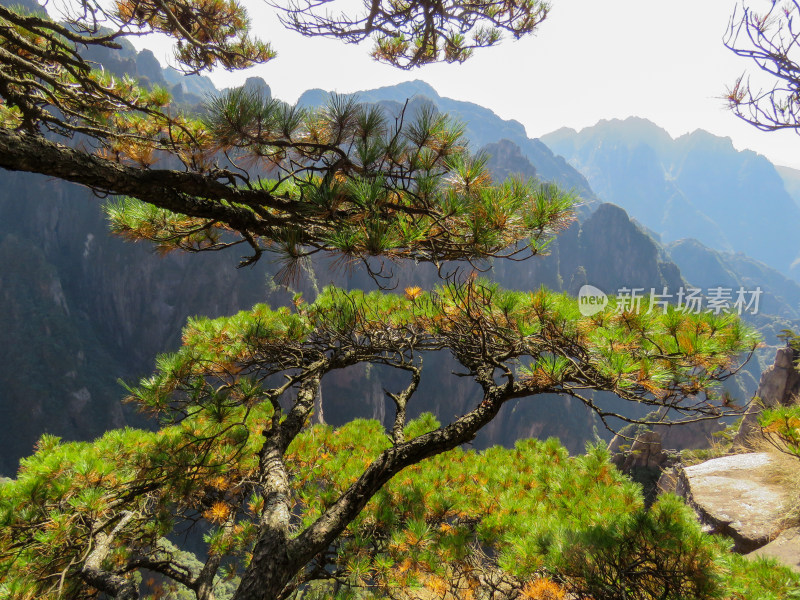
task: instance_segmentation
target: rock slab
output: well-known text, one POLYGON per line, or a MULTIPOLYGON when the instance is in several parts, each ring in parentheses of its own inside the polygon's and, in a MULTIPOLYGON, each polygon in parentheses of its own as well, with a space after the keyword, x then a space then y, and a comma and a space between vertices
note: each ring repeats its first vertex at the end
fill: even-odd
POLYGON ((725 534, 732 538, 736 552, 747 553, 762 547, 777 538, 783 529, 787 502, 786 491, 770 479, 771 456, 766 453, 748 453, 713 459, 694 466, 677 469, 674 491, 685 498, 693 506, 703 522, 713 532, 725 534))

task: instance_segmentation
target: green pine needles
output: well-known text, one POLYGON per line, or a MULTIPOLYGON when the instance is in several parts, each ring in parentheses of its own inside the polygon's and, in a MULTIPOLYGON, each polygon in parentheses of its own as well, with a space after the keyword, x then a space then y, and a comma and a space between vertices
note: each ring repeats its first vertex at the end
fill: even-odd
POLYGON ((462 597, 480 598, 488 580, 523 592, 546 575, 554 585, 602 598, 612 583, 634 598, 710 598, 725 586, 720 547, 702 537, 691 519, 667 500, 645 513, 639 491, 610 466, 606 454, 595 447, 584 457, 570 458, 557 442, 520 442, 514 450, 493 449, 479 454, 459 449, 510 400, 555 391, 582 399, 605 420, 611 415, 584 393, 589 389, 609 390, 625 398, 694 415, 720 415, 712 386, 732 370, 736 356, 755 345, 754 335, 733 318, 677 313, 580 315, 576 300, 553 292, 510 292, 475 279, 426 292, 411 287, 403 294, 325 289, 312 305, 296 297, 294 308, 259 306, 228 318, 193 318, 185 329, 181 350, 158 358, 156 374, 130 389, 130 400, 162 420, 159 432, 117 430, 92 443, 68 443, 44 435, 35 456, 23 462, 18 478, 0 490, 0 576, 11 598, 92 597, 102 586, 158 597, 163 586, 192 590, 213 589, 220 577, 246 579, 258 558, 264 530, 283 514, 276 527, 297 562, 283 587, 292 592, 326 589, 342 598, 422 587, 462 597), (387 430, 374 421, 355 421, 342 428, 307 427, 319 385, 329 373, 360 363, 381 365, 406 373, 408 387, 386 393, 395 406, 394 426, 387 430), (483 391, 482 400, 467 413, 444 425, 428 416, 413 422, 406 417, 421 377, 424 353, 447 349, 483 391), (188 528, 205 531, 205 562, 199 571, 166 550, 165 540, 188 528), (637 557, 636 551, 650 559, 632 570, 612 560, 612 556, 637 557), (657 596, 661 567, 670 564, 669 595, 657 596), (140 588, 134 573, 159 572, 158 585, 140 588), (579 548, 597 555, 593 561, 575 560, 579 548), (627 578, 620 582, 608 569, 624 571, 627 578))
MULTIPOLYGON (((645 511, 640 489, 612 467, 606 450, 591 445, 584 456, 570 457, 555 439, 519 441, 512 450, 496 447, 482 452, 455 449, 407 469, 379 491, 329 548, 315 556, 294 583, 304 591, 295 598, 391 598, 400 590, 413 596, 432 594, 448 598, 485 598, 494 589, 523 598, 538 598, 535 591, 547 588, 559 599, 568 591, 584 598, 654 600, 750 599, 783 600, 797 596, 800 577, 765 561, 752 561, 729 554, 725 543, 702 532, 692 512, 676 497, 666 496, 645 511)), ((17 480, 0 486, 0 571, 5 598, 75 598, 95 595, 73 576, 98 531, 110 531, 124 523, 105 562, 108 569, 115 564, 162 571, 165 577, 138 577, 142 598, 189 598, 191 584, 206 564, 166 540, 198 520, 205 523, 204 543, 210 562, 225 557, 211 584, 218 598, 228 598, 240 582, 240 566, 248 560, 266 498, 237 480, 248 461, 229 454, 225 464, 199 460, 204 450, 189 451, 179 439, 213 431, 195 423, 180 434, 168 427, 158 433, 129 430, 113 431, 92 443, 63 443, 44 435, 34 456, 23 461, 17 480), (186 452, 194 452, 194 461, 167 473, 158 469, 167 463, 180 464, 186 452)), ((284 458, 293 475, 291 487, 297 532, 317 520, 390 444, 379 422, 356 420, 343 427, 314 426, 297 436, 284 458)), ((430 414, 408 424, 406 434, 411 439, 441 426, 430 414)), ((255 411, 242 422, 263 426, 272 415, 255 411)), ((257 448, 239 439, 230 445, 251 450, 257 448)))
POLYGON ((477 260, 542 252, 555 234, 571 222, 575 199, 552 185, 514 179, 493 185, 486 166, 486 157, 470 155, 461 126, 428 107, 390 120, 382 108, 358 104, 353 98, 334 97, 324 110, 302 110, 261 95, 260 91, 242 88, 227 92, 210 101, 191 160, 199 166, 223 152, 233 163, 263 173, 266 177, 247 177, 231 171, 217 174, 239 184, 228 191, 220 185, 221 212, 234 211, 247 226, 241 230, 220 213, 219 218, 180 213, 134 198, 111 202, 106 209, 115 232, 130 238, 154 241, 162 252, 177 249, 194 251, 211 250, 247 242, 255 252, 245 263, 255 262, 264 250, 277 253, 291 275, 301 259, 322 251, 370 265, 369 258, 392 261, 406 258, 439 264, 451 260, 477 260))

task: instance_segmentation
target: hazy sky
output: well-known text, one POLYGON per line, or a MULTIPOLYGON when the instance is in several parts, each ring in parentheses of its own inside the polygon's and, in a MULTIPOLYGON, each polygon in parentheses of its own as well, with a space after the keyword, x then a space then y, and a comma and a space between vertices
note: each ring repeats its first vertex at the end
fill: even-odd
MULTIPOLYGON (((441 95, 486 106, 505 119, 516 119, 526 127, 529 136, 538 136, 564 126, 580 129, 603 119, 637 116, 648 118, 669 131, 674 137, 701 128, 732 139, 737 148, 752 148, 779 164, 800 168, 800 136, 790 132, 764 133, 738 120, 724 108, 725 89, 750 65, 727 50, 721 42, 737 0, 673 0, 669 2, 644 0, 552 0, 552 11, 535 36, 480 51, 463 65, 434 65, 406 72, 370 60, 369 45, 345 46, 335 40, 307 39, 282 29, 262 0, 243 0, 250 9, 258 36, 273 43, 279 57, 268 63, 240 73, 214 72, 212 77, 219 88, 240 83, 248 76, 259 75, 267 81, 275 96, 292 103, 304 90, 315 87, 347 93, 419 78, 429 82, 441 95)), ((159 59, 166 59, 169 51, 146 38, 135 43, 152 47, 159 59)), ((751 6, 769 4, 769 0, 747 0, 751 6)))

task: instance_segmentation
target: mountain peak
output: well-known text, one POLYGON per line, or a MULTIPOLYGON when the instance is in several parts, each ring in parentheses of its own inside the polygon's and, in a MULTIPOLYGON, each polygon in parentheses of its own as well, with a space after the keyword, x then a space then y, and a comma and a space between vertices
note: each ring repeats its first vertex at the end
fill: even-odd
POLYGON ((699 129, 673 140, 670 134, 645 118, 604 120, 572 136, 562 130, 553 136, 544 136, 543 141, 586 174, 592 188, 606 201, 620 205, 647 227, 652 228, 667 242, 686 237, 694 237, 718 250, 743 252, 780 270, 785 274, 795 274, 791 266, 800 249, 795 233, 800 222, 800 211, 787 192, 783 181, 767 159, 751 151, 737 151, 730 139, 699 129))
POLYGON ((676 139, 676 142, 690 146, 696 147, 698 146, 710 149, 722 151, 729 151, 736 152, 731 138, 719 136, 699 128, 689 133, 685 134, 676 139))
POLYGON ((648 119, 635 116, 631 116, 624 119, 605 119, 601 120, 593 127, 587 128, 581 131, 581 133, 587 130, 595 129, 604 133, 608 132, 612 132, 616 135, 622 137, 641 140, 648 139, 673 140, 667 131, 648 119))
POLYGON ((618 118, 602 119, 597 123, 598 126, 606 124, 631 128, 637 128, 641 127, 646 128, 664 130, 652 121, 646 118, 637 116, 629 116, 623 119, 618 118))
POLYGON ((612 142, 630 147, 636 147, 643 143, 649 144, 657 148, 663 148, 672 144, 673 140, 667 131, 651 121, 641 117, 630 116, 624 119, 602 119, 594 125, 582 128, 578 131, 567 128, 562 128, 541 137, 542 141, 559 154, 570 154, 570 147, 574 148, 575 144, 584 145, 590 140, 602 140, 606 143, 612 142))
POLYGON ((403 96, 410 98, 417 95, 424 96, 435 100, 441 98, 432 86, 423 80, 417 79, 416 80, 404 82, 390 86, 386 86, 367 91, 357 92, 357 95, 368 93, 371 99, 385 99, 381 96, 391 96, 391 99, 395 99, 399 96, 403 96))
MULTIPOLYGON (((372 103, 384 101, 397 101, 401 102, 416 97, 424 97, 434 101, 442 99, 432 86, 423 80, 414 80, 369 90, 362 90, 346 96, 355 96, 358 101, 372 103)), ((305 107, 323 105, 327 103, 332 93, 315 87, 303 93, 298 100, 298 105, 305 107)))
POLYGON ((271 98, 271 90, 269 85, 260 77, 250 77, 246 79, 243 87, 249 91, 260 92, 264 98, 271 98))

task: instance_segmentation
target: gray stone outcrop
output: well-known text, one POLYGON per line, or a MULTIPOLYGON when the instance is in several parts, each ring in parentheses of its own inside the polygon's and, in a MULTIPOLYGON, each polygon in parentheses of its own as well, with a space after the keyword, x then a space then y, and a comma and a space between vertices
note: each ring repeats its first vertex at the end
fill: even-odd
POLYGON ((788 504, 785 490, 770 478, 772 458, 768 453, 746 453, 714 459, 689 467, 676 467, 663 474, 659 482, 659 488, 663 491, 670 491, 684 497, 693 508, 709 531, 729 536, 734 542, 734 549, 741 553, 747 553, 762 547, 777 539, 785 527, 785 517, 788 504))
POLYGON ((634 469, 644 468, 660 470, 668 459, 668 454, 663 450, 661 434, 651 431, 646 431, 636 436, 631 444, 630 449, 624 452, 620 451, 624 438, 618 435, 612 441, 608 448, 614 453, 612 461, 622 472, 629 473, 634 469))
POLYGON ((609 450, 612 454, 611 461, 620 471, 628 475, 636 482, 642 485, 646 505, 651 505, 656 499, 658 492, 657 484, 663 471, 672 467, 678 460, 677 452, 664 450, 661 436, 659 432, 651 431, 644 431, 636 436, 630 445, 629 449, 624 450, 626 438, 619 434, 615 437, 609 445, 609 450))
POLYGON ((781 405, 786 406, 796 403, 800 388, 800 373, 795 367, 796 354, 792 348, 784 347, 777 350, 773 365, 764 370, 761 376, 758 388, 754 399, 748 407, 734 441, 738 446, 750 447, 749 439, 755 434, 759 432, 758 418, 763 408, 773 408, 781 405))

